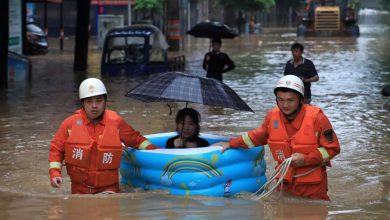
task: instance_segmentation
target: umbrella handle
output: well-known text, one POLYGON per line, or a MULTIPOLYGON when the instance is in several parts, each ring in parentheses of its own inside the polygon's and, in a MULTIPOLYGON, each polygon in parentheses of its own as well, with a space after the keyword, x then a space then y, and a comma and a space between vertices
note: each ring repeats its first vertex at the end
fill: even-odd
POLYGON ((167 105, 169 108, 169 115, 172 115, 172 110, 170 105, 169 104, 168 102, 167 105))
MULTIPOLYGON (((180 137, 182 140, 182 134, 184 127, 184 125, 185 117, 184 120, 182 123, 182 127, 180 133, 180 137)), ((186 107, 185 108, 189 107, 188 106, 188 102, 186 102, 186 107)))

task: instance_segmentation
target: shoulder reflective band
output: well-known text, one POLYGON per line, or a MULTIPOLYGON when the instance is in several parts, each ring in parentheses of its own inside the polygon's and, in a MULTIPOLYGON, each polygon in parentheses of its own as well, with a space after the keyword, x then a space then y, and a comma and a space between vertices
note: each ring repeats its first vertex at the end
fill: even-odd
POLYGON ((324 162, 330 161, 329 160, 329 155, 325 148, 322 147, 318 148, 318 149, 322 156, 324 162))
POLYGON ((254 143, 252 141, 249 136, 249 133, 248 132, 243 135, 242 136, 244 143, 248 146, 246 147, 251 148, 255 147, 254 143))
POLYGON ((49 165, 49 169, 52 169, 53 168, 61 170, 62 168, 62 163, 58 162, 50 162, 49 165))
POLYGON ((145 150, 146 148, 147 147, 152 144, 151 143, 149 140, 145 140, 144 143, 143 141, 139 147, 140 150, 145 150))

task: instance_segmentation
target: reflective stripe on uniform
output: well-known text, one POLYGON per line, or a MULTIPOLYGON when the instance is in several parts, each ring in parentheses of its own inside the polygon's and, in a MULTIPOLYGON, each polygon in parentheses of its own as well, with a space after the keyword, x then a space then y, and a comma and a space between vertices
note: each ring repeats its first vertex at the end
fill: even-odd
POLYGON ((326 149, 322 147, 318 148, 318 149, 322 156, 324 162, 329 161, 329 155, 326 149))
POLYGON ((246 147, 251 148, 255 147, 254 143, 252 141, 249 136, 249 133, 248 132, 243 135, 242 136, 244 143, 248 146, 246 147))
POLYGON ((52 169, 53 168, 61 170, 62 168, 62 163, 58 162, 50 162, 49 165, 49 169, 52 169))
POLYGON ((147 147, 152 144, 151 143, 149 140, 146 140, 140 144, 139 149, 141 150, 145 150, 146 148, 147 147))

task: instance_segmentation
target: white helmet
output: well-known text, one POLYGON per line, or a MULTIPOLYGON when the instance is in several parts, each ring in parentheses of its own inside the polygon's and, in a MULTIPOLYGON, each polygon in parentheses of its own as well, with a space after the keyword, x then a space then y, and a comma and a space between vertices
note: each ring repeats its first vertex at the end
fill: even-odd
POLYGON ((302 97, 303 99, 304 95, 304 85, 301 79, 298 77, 294 75, 288 75, 284 76, 280 79, 278 81, 276 86, 274 90, 275 96, 277 91, 280 88, 285 88, 293 90, 298 92, 302 97))
POLYGON ((107 94, 106 88, 101 80, 96 78, 87 78, 89 79, 85 79, 80 85, 79 90, 79 96, 80 100, 86 98, 100 95, 107 94))

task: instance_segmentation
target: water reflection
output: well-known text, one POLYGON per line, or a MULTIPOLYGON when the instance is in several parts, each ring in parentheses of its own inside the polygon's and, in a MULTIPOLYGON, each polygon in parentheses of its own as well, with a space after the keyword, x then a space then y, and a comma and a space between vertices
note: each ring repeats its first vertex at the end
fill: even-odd
MULTIPOLYGON (((10 211, 1 212, 0 217, 12 219, 23 219, 29 216, 40 219, 235 219, 238 217, 246 219, 325 219, 329 211, 326 203, 321 202, 303 201, 299 201, 292 199, 286 199, 258 202, 253 202, 249 200, 240 198, 234 199, 206 197, 176 197, 155 193, 151 194, 125 193, 124 194, 111 196, 92 196, 88 195, 84 196, 46 197, 34 196, 36 197, 17 197, 16 200, 7 201, 6 209, 10 211), (43 205, 48 208, 42 210, 43 205), (15 213, 15 209, 20 210, 15 213)), ((1 205, 5 205, 4 201, 1 205)), ((333 210, 333 214, 337 213, 333 210)))

